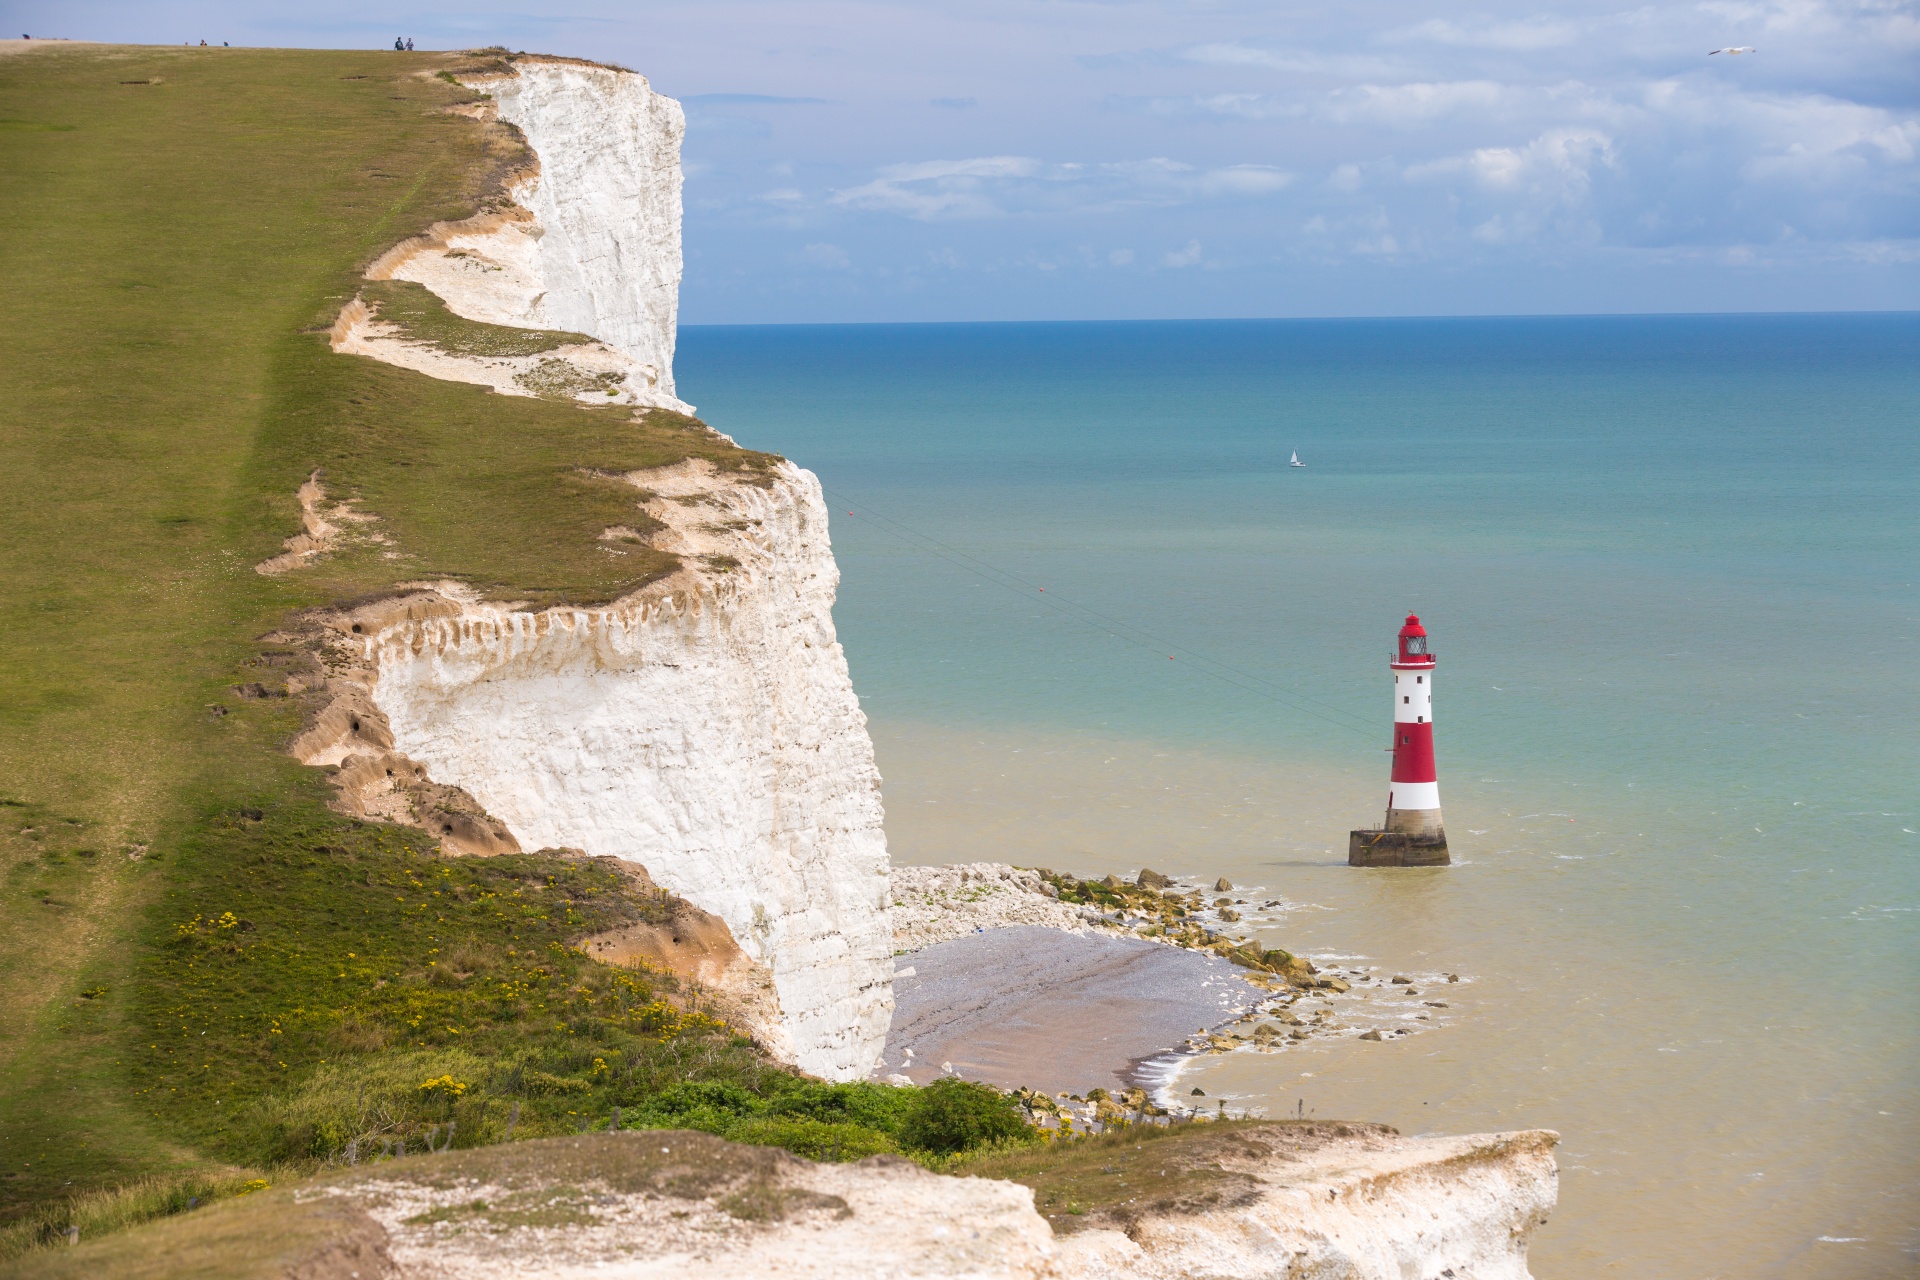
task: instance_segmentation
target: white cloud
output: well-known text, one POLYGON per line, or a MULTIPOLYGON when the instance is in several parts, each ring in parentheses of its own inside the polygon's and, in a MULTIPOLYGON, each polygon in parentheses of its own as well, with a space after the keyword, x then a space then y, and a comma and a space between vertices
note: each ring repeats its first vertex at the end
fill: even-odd
POLYGON ((1421 41, 1444 45, 1515 51, 1532 51, 1561 47, 1580 39, 1581 28, 1570 21, 1538 16, 1515 22, 1477 20, 1457 21, 1446 18, 1433 18, 1413 26, 1386 33, 1383 38, 1392 41, 1421 41))
POLYGON ((1604 273, 1627 253, 1760 272, 1783 260, 1907 264, 1920 237, 1920 107, 1913 105, 1912 53, 1920 50, 1920 0, 1692 0, 1668 7, 1571 0, 1561 3, 1369 11, 1130 1, 1095 5, 1112 24, 1084 23, 1071 5, 975 9, 967 20, 1032 38, 996 46, 1017 73, 929 57, 925 76, 885 78, 881 92, 791 73, 773 87, 841 99, 856 109, 799 106, 738 113, 836 123, 835 148, 810 151, 789 127, 749 159, 712 143, 719 170, 688 193, 706 202, 723 181, 739 189, 713 208, 736 221, 860 249, 859 279, 880 279, 881 245, 894 244, 897 272, 936 271, 939 245, 953 244, 971 272, 1175 271, 1292 259, 1331 264, 1360 257, 1402 265, 1552 262, 1604 273), (866 166, 843 129, 856 119, 898 157, 917 145, 964 158, 866 166), (1075 59, 1058 51, 1093 37, 1136 51, 1075 59), (980 95, 974 111, 930 109, 930 92, 980 95), (1762 54, 1736 62, 1704 54, 1722 44, 1760 45, 1762 54), (792 175, 768 173, 774 155, 799 159, 792 175), (967 147, 1027 148, 1033 155, 973 154, 967 147))
POLYGON ((895 165, 882 170, 882 179, 888 181, 913 182, 953 179, 1024 177, 1039 171, 1040 162, 1030 157, 1012 156, 994 156, 961 160, 937 160, 895 165))
POLYGON ((1085 216, 1127 208, 1257 198, 1279 192, 1291 184, 1295 175, 1270 165, 1243 163, 1204 169, 1165 156, 1103 163, 1065 162, 1045 164, 1033 158, 1001 156, 955 161, 932 161, 890 166, 871 182, 834 192, 826 201, 832 206, 898 214, 919 220, 981 219, 1018 213, 1085 216))
POLYGON ((1162 266, 1169 268, 1183 268, 1200 263, 1202 256, 1202 246, 1198 240, 1190 240, 1183 249, 1165 254, 1161 260, 1162 266))
POLYGON ((1507 86, 1488 80, 1434 83, 1420 82, 1395 85, 1361 84, 1327 94, 1312 109, 1316 119, 1339 124, 1362 123, 1400 127, 1430 123, 1444 116, 1466 113, 1488 114, 1502 105, 1511 92, 1507 86))
MULTIPOLYGON (((1193 173, 1193 166, 1165 157, 1152 157, 1139 160, 1111 162, 1099 166, 1105 172, 1149 181, 1169 176, 1193 173)), ((1080 168, 1080 165, 1069 165, 1062 168, 1080 168)))
POLYGON ((1535 240, 1550 232, 1579 241, 1594 241, 1602 233, 1589 206, 1594 170, 1618 164, 1613 139, 1598 130, 1575 128, 1551 129, 1520 147, 1490 147, 1409 166, 1404 175, 1411 184, 1467 181, 1481 199, 1467 202, 1460 211, 1468 221, 1479 217, 1466 231, 1469 238, 1482 244, 1496 245, 1535 240))
POLYGON ((1270 166, 1250 164, 1239 164, 1211 170, 1200 176, 1199 188, 1206 194, 1256 195, 1280 191, 1292 183, 1294 175, 1270 166))
POLYGON ((1404 176, 1415 182, 1465 173, 1487 188, 1509 191, 1525 190, 1569 200, 1584 195, 1595 163, 1613 164, 1616 157, 1612 138, 1596 130, 1563 128, 1548 131, 1521 147, 1495 147, 1409 166, 1404 176))
POLYGON ((1397 63, 1374 54, 1351 51, 1332 51, 1290 46, 1275 46, 1239 41, 1216 41, 1168 47, 1083 56, 1076 60, 1089 69, 1134 71, 1185 66, 1241 67, 1295 74, 1340 78, 1389 76, 1404 71, 1397 63))
POLYGON ((898 213, 917 219, 992 217, 1004 212, 984 189, 991 180, 1029 177, 1038 171, 1041 162, 1028 157, 996 156, 957 160, 928 161, 887 167, 871 182, 834 193, 830 202, 847 208, 898 213))
POLYGON ((1297 120, 1347 127, 1380 127, 1408 130, 1482 121, 1537 121, 1543 116, 1604 116, 1618 107, 1604 94, 1577 80, 1549 85, 1509 83, 1487 79, 1457 81, 1417 81, 1389 84, 1365 82, 1317 93, 1238 92, 1177 96, 1110 96, 1105 103, 1108 109, 1174 120, 1210 120, 1258 122, 1297 120))
MULTIPOLYGON (((807 206, 888 213, 913 220, 1129 218, 1153 209, 1272 205, 1283 226, 1324 228, 1297 232, 1299 252, 1412 260, 1465 253, 1559 253, 1587 247, 1649 248, 1842 240, 1852 244, 1906 243, 1920 236, 1920 112, 1871 106, 1826 95, 1754 91, 1709 73, 1602 84, 1576 79, 1524 84, 1489 78, 1355 84, 1323 92, 1218 95, 1131 102, 1172 118, 1201 111, 1296 122, 1264 136, 1269 153, 1287 157, 1300 130, 1371 142, 1374 153, 1327 157, 1313 166, 1325 178, 1302 185, 1293 167, 1272 161, 1204 164, 1164 155, 1101 163, 995 156, 898 164, 807 206)), ((759 199, 798 214, 793 188, 782 188, 759 199)))
POLYGON ((1305 105, 1297 99, 1265 92, 1241 92, 1203 95, 1160 96, 1156 97, 1111 95, 1104 101, 1108 110, 1150 115, 1170 119, 1223 119, 1259 121, 1303 116, 1306 111, 1305 105))
POLYGON ((1200 65, 1256 67, 1290 73, 1344 77, 1369 77, 1393 74, 1396 69, 1389 61, 1373 55, 1319 51, 1287 47, 1273 48, 1238 42, 1216 42, 1193 45, 1173 51, 1171 55, 1176 60, 1200 65))
POLYGON ((1760 126, 1765 138, 1741 167, 1741 175, 1754 182, 1818 185, 1860 178, 1876 167, 1912 165, 1920 142, 1920 117, 1900 118, 1883 109, 1809 95, 1790 99, 1757 99, 1747 104, 1749 121, 1760 126))

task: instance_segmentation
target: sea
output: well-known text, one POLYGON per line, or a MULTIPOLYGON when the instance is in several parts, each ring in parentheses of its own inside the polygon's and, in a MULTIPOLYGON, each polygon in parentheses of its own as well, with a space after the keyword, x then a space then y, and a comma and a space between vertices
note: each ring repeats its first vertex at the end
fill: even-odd
POLYGON ((1844 1279, 1920 1275, 1920 313, 1881 314, 695 327, 680 331, 679 389, 717 429, 808 466, 825 485, 842 579, 835 619, 876 744, 896 862, 1007 861, 1096 875, 1140 868, 1229 882, 1261 939, 1344 969, 1411 978, 1423 997, 1405 1035, 1193 1059, 1178 1081, 1238 1111, 1384 1121, 1408 1133, 1557 1130, 1562 1196, 1532 1250, 1539 1277, 1844 1279), (1433 636, 1436 740, 1452 867, 1366 871, 1345 866, 1346 833, 1383 816, 1391 714, 1387 653, 1409 611, 1433 636))

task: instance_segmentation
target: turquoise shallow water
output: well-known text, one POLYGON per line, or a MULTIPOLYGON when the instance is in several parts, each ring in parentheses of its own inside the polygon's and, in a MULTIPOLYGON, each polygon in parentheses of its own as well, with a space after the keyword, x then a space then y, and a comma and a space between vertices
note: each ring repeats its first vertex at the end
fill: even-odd
POLYGON ((1304 1106, 1427 1129, 1547 1126, 1563 1131, 1563 1208, 1535 1249, 1540 1275, 1835 1276, 1911 1274, 1919 1264, 1920 792, 1911 726, 1920 702, 1920 315, 702 328, 681 332, 681 392, 742 443, 788 453, 824 479, 844 581, 836 616, 881 758, 897 859, 1001 858, 1101 871, 1150 864, 1259 884, 1295 906, 1262 929, 1271 942, 1386 966, 1461 971, 1441 1021, 1405 1042, 1209 1060, 1200 1075, 1244 1105, 1304 1106), (1388 644, 1409 608, 1433 630, 1440 779, 1459 866, 1441 872, 1357 873, 1340 865, 1345 834, 1384 800, 1388 644))

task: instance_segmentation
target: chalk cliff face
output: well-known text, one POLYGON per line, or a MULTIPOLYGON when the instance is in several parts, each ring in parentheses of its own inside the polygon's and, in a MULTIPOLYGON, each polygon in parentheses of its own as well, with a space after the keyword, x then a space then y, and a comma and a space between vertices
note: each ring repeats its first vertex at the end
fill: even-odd
POLYGON ((532 253, 541 287, 523 324, 586 333, 659 370, 658 391, 673 395, 672 362, 682 264, 680 144, 686 127, 679 102, 653 92, 642 75, 583 64, 521 60, 512 75, 480 85, 493 96, 500 119, 519 127, 540 159, 540 175, 514 194, 541 228, 532 253))
POLYGON ((539 161, 509 185, 516 207, 436 227, 393 248, 368 269, 368 279, 413 281, 437 293, 456 315, 489 324, 589 335, 596 341, 532 355, 480 357, 455 355, 407 340, 358 302, 344 312, 333 334, 335 349, 374 357, 439 377, 488 385, 507 395, 569 393, 600 403, 632 403, 692 412, 675 394, 672 368, 682 265, 680 144, 685 120, 678 102, 653 92, 638 74, 559 60, 521 59, 510 73, 475 77, 468 84, 492 98, 475 109, 519 128, 539 161))
MULTIPOLYGON (((722 920, 748 958, 770 967, 781 1014, 766 1047, 829 1079, 861 1078, 878 1062, 892 1007, 886 852, 874 755, 830 616, 838 580, 818 480, 789 463, 768 474, 720 474, 703 461, 631 475, 635 501, 661 526, 647 538, 683 561, 673 575, 607 607, 536 611, 478 599, 457 584, 419 584, 416 593, 332 618, 333 706, 293 748, 308 764, 337 765, 342 804, 352 812, 430 814, 442 839, 465 853, 561 846, 642 863, 658 884, 722 920)), ((559 60, 517 59, 509 72, 473 80, 492 100, 472 106, 520 128, 539 164, 510 188, 520 207, 494 210, 399 244, 368 268, 368 279, 414 281, 438 295, 455 314, 486 324, 558 331, 588 340, 520 356, 444 350, 383 322, 359 299, 345 309, 333 332, 334 349, 502 391, 691 410, 673 396, 672 361, 680 271, 680 108, 633 73, 559 60)), ((321 512, 317 480, 303 494, 309 530, 260 571, 281 573, 306 562, 351 513, 321 512)), ((610 529, 608 554, 634 533, 610 529)))
POLYGON ((464 789, 528 848, 566 846, 642 862, 659 884, 723 918, 746 954, 771 966, 794 1062, 832 1080, 862 1077, 877 1062, 891 1013, 891 938, 886 909, 888 863, 874 755, 829 614, 838 580, 817 480, 785 463, 765 488, 715 477, 698 465, 630 476, 653 496, 646 509, 670 526, 656 541, 696 565, 734 562, 723 571, 691 568, 612 606, 526 612, 467 599, 449 614, 394 622, 365 641, 375 701, 386 717, 396 749, 425 765, 434 780, 464 789))
POLYGON ((1379 1280, 1454 1276, 1464 1280, 1529 1280, 1527 1251, 1533 1232, 1546 1221, 1557 1200, 1557 1167, 1551 1151, 1559 1135, 1539 1130, 1452 1137, 1401 1138, 1368 1126, 1313 1125, 1300 1142, 1277 1130, 1244 1131, 1237 1149, 1218 1157, 1217 1167, 1245 1190, 1214 1207, 1148 1208, 1131 1216, 1121 1229, 1101 1224, 1071 1235, 1060 1245, 1055 1272, 1065 1280, 1262 1280, 1273 1277, 1379 1280))

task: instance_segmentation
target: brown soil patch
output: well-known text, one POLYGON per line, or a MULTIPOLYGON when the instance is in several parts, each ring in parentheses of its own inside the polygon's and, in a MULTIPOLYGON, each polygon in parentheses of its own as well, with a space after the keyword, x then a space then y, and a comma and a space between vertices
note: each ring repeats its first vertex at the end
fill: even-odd
POLYGON ((968 1161, 953 1172, 1016 1181, 1034 1189, 1036 1208, 1060 1234, 1096 1227, 1126 1230, 1141 1217, 1189 1214, 1251 1202, 1270 1178, 1274 1162, 1304 1161, 1334 1142, 1383 1147, 1398 1131, 1380 1124, 1306 1121, 1219 1121, 1124 1128, 1079 1141, 968 1161))

